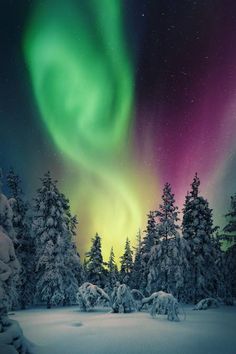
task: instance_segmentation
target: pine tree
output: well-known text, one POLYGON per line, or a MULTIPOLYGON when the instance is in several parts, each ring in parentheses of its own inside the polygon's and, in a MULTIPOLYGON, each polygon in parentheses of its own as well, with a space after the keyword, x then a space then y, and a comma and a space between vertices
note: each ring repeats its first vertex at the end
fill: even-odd
POLYGON ((127 284, 128 285, 129 285, 131 278, 131 274, 133 266, 133 262, 132 255, 133 257, 133 252, 131 248, 129 239, 127 237, 125 245, 125 250, 123 256, 120 257, 121 261, 120 277, 121 277, 122 282, 127 284))
POLYGON ((19 271, 19 263, 15 254, 14 246, 12 241, 1 227, 0 224, 0 243, 1 247, 0 252, 0 322, 1 332, 4 331, 4 325, 6 325, 6 318, 3 323, 4 318, 7 314, 8 310, 11 310, 15 301, 14 296, 16 296, 15 291, 15 276, 19 271))
POLYGON ((0 171, 0 224, 4 232, 15 242, 15 233, 13 225, 13 212, 9 202, 7 198, 3 193, 2 195, 3 175, 1 168, 0 171))
MULTIPOLYGON (((19 304, 22 309, 32 304, 32 295, 34 292, 34 276, 33 272, 34 266, 34 253, 33 240, 30 233, 28 213, 28 205, 23 199, 23 193, 21 187, 21 181, 18 175, 14 173, 13 169, 11 169, 7 177, 8 186, 10 191, 10 197, 11 197, 9 201, 13 211, 13 225, 15 232, 16 237, 15 240, 15 248, 16 254, 21 266, 21 271, 19 275, 19 279, 17 284, 17 288, 19 304)), ((18 301, 15 305, 15 307, 18 307, 18 301)))
POLYGON ((68 201, 63 194, 60 193, 57 187, 57 182, 52 179, 49 171, 41 180, 43 185, 38 189, 35 201, 33 223, 33 229, 35 237, 36 261, 36 296, 39 302, 46 302, 49 309, 52 305, 74 303, 78 289, 78 283, 75 277, 72 260, 74 255, 73 248, 71 244, 72 233, 70 227, 71 222, 68 201))
POLYGON ((71 214, 69 214, 69 228, 71 236, 71 243, 70 241, 71 247, 71 253, 73 262, 72 269, 77 280, 79 286, 83 283, 84 279, 84 273, 80 258, 80 255, 77 249, 76 242, 76 233, 78 223, 77 218, 76 216, 71 216, 71 214))
MULTIPOLYGON (((225 253, 224 258, 226 266, 226 283, 229 288, 228 295, 228 299, 232 298, 231 297, 231 296, 236 297, 236 244, 234 244, 230 246, 225 253)), ((231 300, 229 304, 233 304, 231 302, 231 300)))
POLYGON ((222 237, 226 244, 227 249, 225 253, 224 254, 224 258, 226 266, 226 274, 227 284, 230 288, 231 295, 235 297, 236 295, 236 239, 236 194, 234 194, 231 198, 231 203, 229 212, 224 216, 227 218, 227 225, 223 228, 224 234, 222 237))
POLYGON ((236 242, 236 194, 232 196, 231 197, 231 203, 229 212, 225 215, 228 221, 227 225, 225 226, 223 230, 224 232, 224 239, 229 242, 229 245, 231 245, 236 242))
POLYGON ((141 251, 143 260, 145 261, 149 259, 151 249, 157 241, 157 224, 155 218, 155 212, 152 211, 151 210, 147 216, 148 218, 147 224, 147 228, 145 232, 146 234, 146 236, 144 236, 141 246, 141 251))
POLYGON ((135 248, 135 253, 134 260, 131 277, 131 285, 130 283, 131 288, 140 290, 138 289, 142 288, 140 287, 140 283, 142 271, 142 256, 141 251, 142 243, 141 232, 139 229, 137 236, 137 244, 135 248))
POLYGON ((199 195, 200 180, 196 174, 191 185, 191 192, 187 195, 183 211, 183 220, 182 227, 184 240, 186 241, 187 247, 187 251, 186 256, 190 267, 185 269, 184 279, 185 278, 186 301, 193 302, 195 303, 205 297, 214 296, 214 290, 216 287, 214 283, 214 274, 215 268, 214 251, 212 241, 213 234, 215 230, 213 226, 212 214, 212 210, 209 208, 208 201, 199 195))
POLYGON ((19 268, 19 263, 16 256, 13 242, 12 237, 14 234, 13 225, 12 223, 13 213, 7 198, 2 192, 2 173, 0 168, 0 246, 0 275, 0 325, 2 329, 1 315, 5 316, 8 310, 12 309, 13 305, 17 302, 18 296, 16 289, 16 283, 20 269, 19 268), (7 230, 10 230, 11 234, 11 238, 7 233, 7 230))
POLYGON ((221 299, 227 304, 232 304, 232 287, 231 278, 228 271, 229 268, 228 259, 226 255, 227 253, 222 250, 222 236, 219 235, 217 230, 217 232, 212 239, 214 261, 215 260, 214 266, 214 270, 212 279, 214 286, 214 294, 216 294, 217 298, 221 299))
POLYGON ((83 261, 82 268, 83 280, 84 282, 88 282, 88 262, 89 262, 88 258, 85 257, 83 261))
POLYGON ((174 195, 171 190, 170 184, 166 183, 163 190, 162 203, 156 213, 156 216, 158 220, 158 243, 152 247, 150 257, 149 264, 148 288, 150 292, 161 290, 172 293, 175 297, 180 297, 180 293, 183 286, 183 265, 184 259, 182 251, 182 243, 180 238, 178 220, 179 222, 178 213, 178 208, 175 204, 174 195))
POLYGON ((141 243, 141 247, 140 251, 141 257, 142 268, 140 275, 140 283, 138 290, 139 290, 144 294, 148 295, 149 293, 147 290, 148 279, 149 269, 149 265, 148 263, 150 258, 151 252, 152 247, 156 244, 158 243, 158 233, 157 231, 158 227, 155 218, 155 212, 151 211, 150 211, 148 215, 147 227, 145 231, 146 235, 143 237, 143 241, 141 243))
POLYGON ((64 241, 65 245, 64 252, 65 262, 64 285, 64 295, 63 306, 68 305, 75 304, 77 300, 77 295, 79 287, 82 283, 83 280, 81 263, 80 262, 80 258, 76 248, 76 243, 75 241, 77 221, 76 217, 71 215, 69 204, 69 202, 62 193, 61 197, 63 204, 64 211, 67 223, 66 227, 67 233, 66 231, 64 241))
POLYGON ((118 269, 115 261, 115 257, 113 249, 113 247, 112 246, 110 253, 109 259, 107 265, 108 272, 106 288, 107 288, 108 293, 111 293, 113 288, 118 280, 118 269))
POLYGON ((88 259, 86 263, 87 273, 87 280, 91 283, 98 286, 98 287, 102 287, 105 285, 104 264, 101 249, 101 237, 100 237, 97 232, 94 238, 92 238, 92 243, 91 250, 86 254, 87 258, 88 259))

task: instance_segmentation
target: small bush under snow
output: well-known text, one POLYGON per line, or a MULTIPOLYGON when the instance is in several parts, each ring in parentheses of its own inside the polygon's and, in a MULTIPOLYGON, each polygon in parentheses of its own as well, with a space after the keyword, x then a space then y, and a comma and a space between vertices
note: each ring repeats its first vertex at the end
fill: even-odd
POLYGON ((116 285, 114 288, 111 296, 112 308, 113 312, 116 313, 128 313, 132 312, 136 310, 136 304, 130 289, 126 284, 120 284, 118 281, 116 285))
POLYGON ((108 295, 104 290, 97 286, 93 284, 86 282, 80 286, 79 291, 77 294, 77 301, 79 306, 82 311, 87 311, 93 308, 97 305, 101 305, 101 304, 105 305, 110 303, 110 299, 108 295))
POLYGON ((151 305, 150 308, 150 314, 154 317, 158 315, 167 315, 167 319, 170 321, 178 321, 180 320, 179 315, 179 305, 177 300, 172 294, 163 292, 164 291, 160 291, 154 293, 149 297, 143 299, 142 301, 142 305, 148 304, 151 305))
POLYGON ((196 304, 194 308, 194 310, 205 310, 209 308, 214 308, 219 307, 219 301, 217 299, 209 297, 210 298, 207 298, 203 299, 196 304))

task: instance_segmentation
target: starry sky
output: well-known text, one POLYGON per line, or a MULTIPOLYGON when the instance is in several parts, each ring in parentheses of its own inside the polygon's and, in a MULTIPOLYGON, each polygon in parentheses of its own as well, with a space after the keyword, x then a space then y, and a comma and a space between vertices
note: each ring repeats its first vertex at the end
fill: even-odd
POLYGON ((73 212, 79 215, 78 245, 82 255, 88 248, 91 237, 97 232, 103 236, 103 253, 106 258, 112 245, 118 258, 122 254, 126 237, 134 240, 138 229, 144 230, 148 210, 157 208, 164 182, 171 183, 180 210, 195 171, 201 179, 201 194, 207 198, 214 211, 215 222, 219 225, 224 225, 224 215, 229 207, 229 198, 236 190, 236 5, 234 1, 212 0, 203 1, 177 0, 46 0, 26 1, 2 0, 0 4, 0 78, 0 166, 6 171, 12 165, 21 176, 26 194, 32 198, 43 173, 50 169, 58 181, 61 189, 70 199, 73 212))

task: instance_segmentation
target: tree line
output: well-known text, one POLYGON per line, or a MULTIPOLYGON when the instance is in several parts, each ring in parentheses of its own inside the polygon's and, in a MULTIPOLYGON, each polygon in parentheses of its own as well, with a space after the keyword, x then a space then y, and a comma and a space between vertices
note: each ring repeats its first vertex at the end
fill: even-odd
POLYGON ((118 281, 140 291, 146 296, 156 291, 162 290, 172 294, 180 301, 187 303, 195 303, 206 297, 215 297, 229 304, 233 302, 231 297, 236 296, 235 276, 236 266, 235 245, 236 223, 236 194, 231 199, 231 209, 227 215, 228 221, 223 233, 219 234, 219 228, 213 226, 212 210, 207 200, 199 194, 200 178, 195 174, 190 190, 185 199, 182 222, 180 226, 179 213, 169 182, 165 184, 159 210, 150 211, 147 216, 147 226, 143 236, 141 231, 138 232, 136 246, 132 248, 128 237, 124 246, 124 252, 120 259, 120 268, 116 264, 114 251, 111 247, 110 257, 106 263, 102 255, 101 237, 98 233, 91 239, 91 247, 82 264, 76 245, 77 219, 71 212, 69 201, 59 190, 57 184, 48 171, 41 180, 41 185, 36 192, 36 196, 30 204, 26 201, 22 191, 20 177, 11 169, 6 179, 9 190, 8 198, 0 192, 0 228, 13 240, 15 251, 21 267, 20 272, 15 274, 8 282, 8 309, 24 308, 37 304, 46 304, 48 308, 52 306, 76 304, 78 289, 86 281, 101 287, 110 294, 118 281), (222 244, 227 242, 229 247, 226 251, 222 251, 222 244))

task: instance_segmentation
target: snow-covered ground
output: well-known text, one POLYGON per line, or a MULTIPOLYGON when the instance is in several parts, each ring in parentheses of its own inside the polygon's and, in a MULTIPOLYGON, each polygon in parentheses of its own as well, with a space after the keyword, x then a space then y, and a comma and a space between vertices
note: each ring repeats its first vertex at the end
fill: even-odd
POLYGON ((18 320, 28 340, 34 343, 34 352, 38 354, 134 354, 211 354, 236 354, 236 306, 232 307, 223 307, 201 311, 194 311, 189 307, 185 307, 187 319, 178 323, 167 321, 166 317, 152 319, 148 313, 115 314, 109 313, 109 310, 98 309, 93 312, 85 313, 78 312, 77 307, 72 307, 52 309, 35 309, 16 312, 11 318, 18 320))

